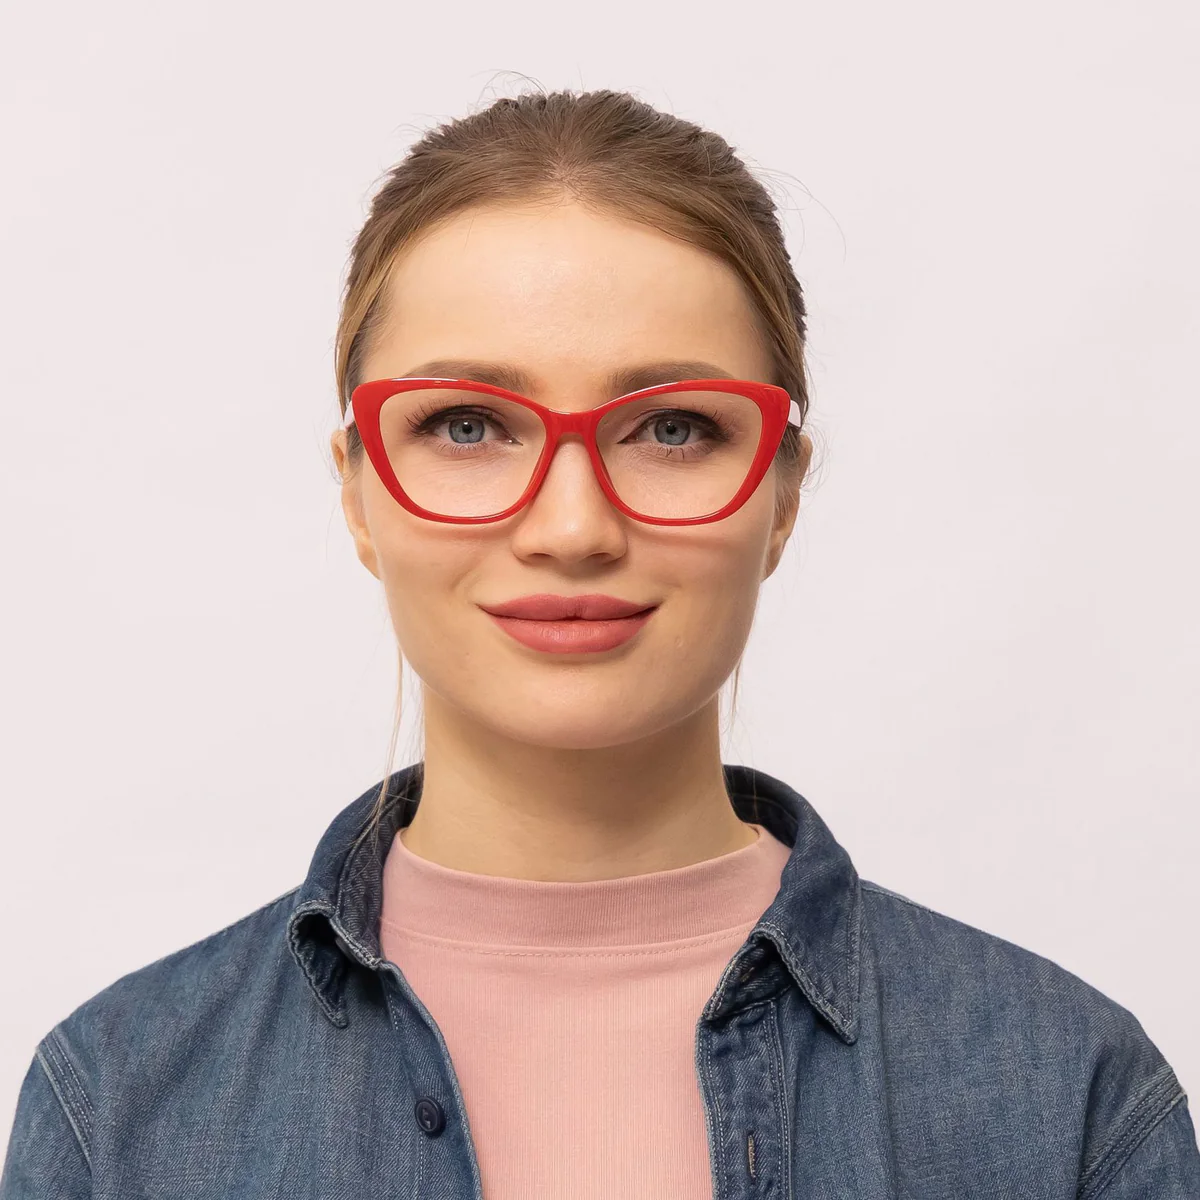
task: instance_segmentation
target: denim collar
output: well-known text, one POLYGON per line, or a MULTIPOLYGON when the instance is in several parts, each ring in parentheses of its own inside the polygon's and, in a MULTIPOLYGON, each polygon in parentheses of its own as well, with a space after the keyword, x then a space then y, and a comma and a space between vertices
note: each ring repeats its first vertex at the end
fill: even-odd
MULTIPOLYGON (((859 1023, 860 937, 862 900, 859 876, 850 858, 809 802, 782 781, 749 766, 723 764, 726 789, 741 820, 761 825, 793 849, 782 873, 779 891, 727 967, 702 1016, 715 1022, 795 985, 846 1044, 856 1041, 859 1023)), ((289 948, 327 1018, 339 1028, 348 1024, 345 990, 349 971, 363 967, 378 972, 384 962, 379 935, 384 859, 397 831, 411 822, 420 800, 424 763, 418 762, 390 775, 377 836, 367 836, 351 849, 370 819, 379 789, 377 784, 341 811, 320 839, 304 882, 298 887, 287 925, 289 948)))

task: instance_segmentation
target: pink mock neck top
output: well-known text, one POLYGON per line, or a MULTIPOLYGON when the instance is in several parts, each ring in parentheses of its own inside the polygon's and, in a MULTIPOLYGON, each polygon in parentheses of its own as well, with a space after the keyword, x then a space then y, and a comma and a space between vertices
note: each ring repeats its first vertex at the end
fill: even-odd
POLYGON ((757 841, 736 851, 683 868, 591 882, 528 881, 452 870, 417 856, 396 835, 384 865, 381 937, 384 956, 398 966, 444 1036, 465 1104, 486 1200, 643 1200, 710 1200, 713 1195, 705 1116, 694 1057, 697 1022, 727 965, 776 895, 791 850, 760 824, 757 841))

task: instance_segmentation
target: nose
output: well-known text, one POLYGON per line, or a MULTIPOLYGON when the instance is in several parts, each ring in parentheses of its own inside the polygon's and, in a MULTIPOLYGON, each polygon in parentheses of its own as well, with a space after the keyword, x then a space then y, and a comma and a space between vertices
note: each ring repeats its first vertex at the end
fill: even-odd
POLYGON ((511 537, 514 552, 521 556, 546 555, 568 561, 582 561, 598 555, 608 558, 621 556, 625 550, 627 525, 625 517, 610 503, 597 478, 585 445, 579 435, 569 434, 560 440, 539 491, 517 516, 511 537))

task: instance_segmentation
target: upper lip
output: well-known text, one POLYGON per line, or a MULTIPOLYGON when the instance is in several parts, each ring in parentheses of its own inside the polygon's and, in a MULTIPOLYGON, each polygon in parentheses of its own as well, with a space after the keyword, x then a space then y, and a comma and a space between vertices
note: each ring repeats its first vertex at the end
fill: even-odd
POLYGON ((570 619, 601 620, 623 618, 643 612, 656 605, 629 601, 603 594, 591 594, 567 596, 542 593, 522 597, 499 604, 479 606, 492 615, 543 621, 570 619))

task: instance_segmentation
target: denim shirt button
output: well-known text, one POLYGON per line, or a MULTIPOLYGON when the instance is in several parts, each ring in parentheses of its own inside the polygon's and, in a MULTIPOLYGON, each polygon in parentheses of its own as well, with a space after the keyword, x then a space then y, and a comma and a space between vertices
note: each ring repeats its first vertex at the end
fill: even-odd
POLYGON ((422 1097, 416 1102, 415 1111, 417 1122, 426 1134, 432 1137, 436 1137, 444 1130, 446 1122, 444 1113, 440 1105, 430 1097, 422 1097))

